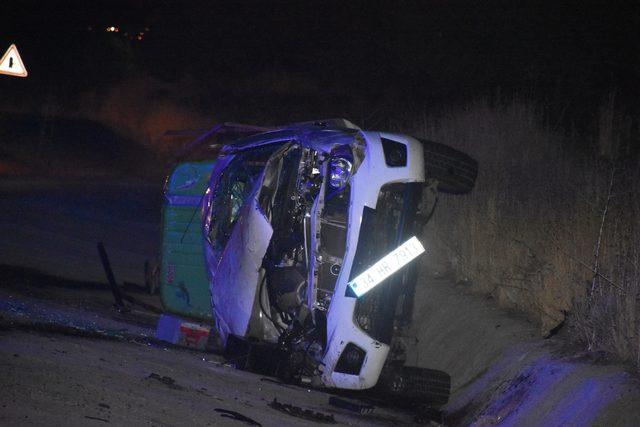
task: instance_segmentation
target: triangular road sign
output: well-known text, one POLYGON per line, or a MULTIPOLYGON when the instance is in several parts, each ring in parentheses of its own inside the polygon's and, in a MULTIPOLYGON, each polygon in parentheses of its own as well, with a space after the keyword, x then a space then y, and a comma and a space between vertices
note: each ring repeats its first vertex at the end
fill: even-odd
POLYGON ((22 77, 27 77, 28 74, 26 68, 23 63, 16 46, 12 44, 5 53, 0 60, 0 74, 5 74, 13 76, 22 77))

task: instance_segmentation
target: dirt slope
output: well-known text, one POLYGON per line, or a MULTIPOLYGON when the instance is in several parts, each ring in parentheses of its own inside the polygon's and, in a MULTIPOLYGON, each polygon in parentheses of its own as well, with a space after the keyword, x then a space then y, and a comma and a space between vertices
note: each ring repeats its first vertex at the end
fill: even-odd
POLYGON ((424 271, 421 283, 417 290, 413 329, 410 334, 415 339, 407 360, 419 366, 442 370, 451 375, 453 394, 448 404, 444 407, 447 425, 635 425, 640 418, 640 380, 623 366, 601 362, 593 354, 579 354, 566 348, 563 340, 557 337, 547 340, 538 338, 539 327, 518 314, 497 308, 493 301, 470 293, 468 286, 440 278, 435 278, 424 271))

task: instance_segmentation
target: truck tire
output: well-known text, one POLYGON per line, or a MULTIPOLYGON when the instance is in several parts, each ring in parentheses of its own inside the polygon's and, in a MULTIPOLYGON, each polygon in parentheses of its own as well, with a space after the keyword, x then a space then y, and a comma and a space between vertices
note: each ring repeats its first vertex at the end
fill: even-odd
POLYGON ((387 368, 381 375, 378 386, 380 391, 384 391, 388 397, 394 400, 400 401, 406 404, 410 402, 418 402, 436 407, 447 403, 450 395, 451 383, 451 378, 446 372, 430 369, 415 367, 401 366, 403 367, 387 368))
POLYGON ((423 148, 425 168, 425 179, 434 179, 438 181, 438 191, 450 194, 465 194, 471 191, 474 187, 478 171, 478 164, 476 160, 466 154, 446 145, 427 140, 419 140, 423 143, 423 148))

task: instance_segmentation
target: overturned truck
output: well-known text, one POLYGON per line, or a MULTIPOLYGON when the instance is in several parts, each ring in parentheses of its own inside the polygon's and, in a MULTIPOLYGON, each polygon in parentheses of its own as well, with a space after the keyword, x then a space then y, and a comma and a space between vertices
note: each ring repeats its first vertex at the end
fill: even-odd
POLYGON ((221 347, 244 368, 275 374, 289 381, 306 381, 322 386, 358 390, 384 385, 392 391, 405 392, 412 382, 431 381, 428 392, 445 399, 449 388, 448 377, 403 366, 402 346, 396 340, 411 321, 414 289, 417 277, 416 262, 409 262, 421 253, 420 230, 434 210, 438 192, 462 194, 472 190, 477 174, 477 163, 469 156, 444 145, 397 134, 364 131, 344 119, 290 125, 240 138, 221 146, 215 160, 179 163, 166 183, 160 282, 161 292, 166 309, 187 316, 203 317, 209 308, 221 347), (200 214, 201 226, 192 226, 194 208, 200 214))

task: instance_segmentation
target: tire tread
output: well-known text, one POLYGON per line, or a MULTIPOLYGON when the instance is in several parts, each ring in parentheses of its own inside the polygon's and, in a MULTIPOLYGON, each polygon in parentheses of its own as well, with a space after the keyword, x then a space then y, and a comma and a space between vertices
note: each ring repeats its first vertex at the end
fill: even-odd
POLYGON ((478 164, 476 160, 464 153, 446 145, 428 140, 420 140, 423 145, 424 160, 427 179, 435 179, 439 181, 438 190, 444 193, 455 194, 465 194, 471 191, 474 187, 478 172, 478 164))

